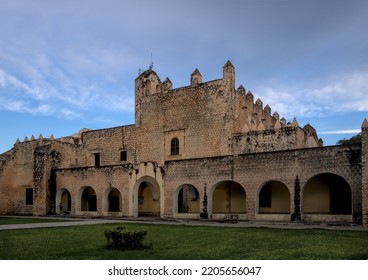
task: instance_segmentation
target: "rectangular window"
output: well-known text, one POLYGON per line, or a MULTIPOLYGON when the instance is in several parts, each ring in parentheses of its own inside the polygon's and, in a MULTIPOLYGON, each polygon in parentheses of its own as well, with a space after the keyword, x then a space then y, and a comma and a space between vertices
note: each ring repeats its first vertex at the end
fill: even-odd
POLYGON ((176 137, 172 139, 171 142, 171 155, 179 155, 179 142, 178 137, 177 139, 176 137))
POLYGON ((124 151, 120 151, 120 161, 127 161, 127 151, 123 150, 124 151))
POLYGON ((27 188, 26 191, 26 205, 33 205, 33 189, 31 188, 27 188))
POLYGON ((94 153, 94 162, 96 167, 100 166, 100 153, 94 153))

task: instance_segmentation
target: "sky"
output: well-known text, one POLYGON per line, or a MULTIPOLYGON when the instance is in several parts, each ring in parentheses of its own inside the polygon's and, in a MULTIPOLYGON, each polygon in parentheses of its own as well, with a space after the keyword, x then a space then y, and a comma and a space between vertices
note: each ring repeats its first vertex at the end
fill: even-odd
POLYGON ((288 121, 297 119, 301 128, 308 123, 313 126, 326 145, 335 145, 339 139, 349 138, 359 133, 364 119, 368 117, 368 1, 362 0, 289 0, 229 0, 223 1, 213 0, 157 1, 145 0, 126 1, 122 0, 43 0, 0 0, 0 154, 11 149, 18 138, 23 141, 25 137, 38 136, 48 137, 52 134, 56 138, 72 135, 83 128, 96 129, 112 127, 134 123, 134 79, 151 65, 162 81, 168 76, 175 88, 189 85, 191 73, 198 67, 204 82, 222 78, 222 65, 229 59, 235 67, 236 77, 236 88, 242 85, 254 94, 255 100, 259 98, 288 121))

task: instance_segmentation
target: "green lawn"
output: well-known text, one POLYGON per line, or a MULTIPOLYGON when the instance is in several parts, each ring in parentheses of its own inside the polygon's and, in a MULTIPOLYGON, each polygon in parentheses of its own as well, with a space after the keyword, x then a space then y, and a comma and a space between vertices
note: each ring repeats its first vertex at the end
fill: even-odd
POLYGON ((343 231, 312 229, 308 230, 302 230, 255 228, 237 228, 201 227, 170 225, 108 224, 104 225, 80 226, 57 228, 0 231, 0 259, 69 259, 73 260, 92 259, 96 260, 103 259, 147 259, 151 260, 160 259, 174 260, 179 259, 228 259, 232 260, 241 259, 258 259, 262 260, 281 259, 300 259, 304 260, 317 259, 368 259, 368 231, 343 231), (137 251, 128 251, 108 250, 104 249, 106 242, 104 235, 104 230, 112 230, 118 226, 124 226, 129 230, 143 229, 148 231, 146 242, 153 242, 153 248, 137 251))

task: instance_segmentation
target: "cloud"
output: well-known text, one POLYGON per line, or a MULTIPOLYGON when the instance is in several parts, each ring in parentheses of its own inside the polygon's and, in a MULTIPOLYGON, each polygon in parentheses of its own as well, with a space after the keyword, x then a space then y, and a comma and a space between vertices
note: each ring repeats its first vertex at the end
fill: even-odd
POLYGON ((113 53, 108 56, 107 62, 101 67, 105 58, 100 58, 95 61, 92 59, 86 60, 80 56, 80 60, 76 60, 77 64, 71 62, 55 61, 48 54, 38 53, 31 58, 20 60, 14 57, 9 54, 0 56, 0 60, 4 61, 7 66, 6 70, 0 68, 0 99, 2 103, 0 107, 3 110, 28 113, 36 115, 51 116, 68 119, 81 118, 90 118, 91 111, 101 115, 105 114, 109 111, 122 112, 133 112, 134 108, 134 104, 133 89, 125 86, 118 76, 122 71, 108 72, 109 65, 114 64, 112 57, 113 53), (16 74, 9 74, 9 70, 16 74))
POLYGON ((265 104, 270 104, 274 110, 288 118, 297 117, 321 117, 335 114, 360 111, 368 111, 368 98, 365 96, 368 91, 368 85, 366 82, 368 79, 368 72, 363 71, 350 74, 341 75, 337 77, 315 80, 306 85, 299 83, 295 88, 295 85, 289 87, 284 85, 264 86, 257 88, 256 95, 259 95, 265 104))
POLYGON ((14 88, 23 90, 25 92, 33 95, 35 96, 37 95, 33 93, 37 92, 33 90, 25 83, 24 83, 18 79, 14 76, 7 73, 2 69, 0 67, 0 86, 3 88, 14 88))
POLYGON ((46 104, 48 103, 42 104, 43 103, 35 104, 27 100, 11 99, 0 95, 0 110, 4 110, 9 111, 20 113, 28 113, 33 115, 46 116, 54 116, 59 118, 68 119, 74 119, 81 116, 81 115, 67 108, 60 107, 52 104, 46 104))
POLYGON ((350 130, 338 130, 330 131, 320 132, 318 133, 322 135, 326 135, 343 134, 357 134, 361 132, 361 129, 352 129, 350 130))
MULTIPOLYGON (((180 79, 184 70, 186 76, 198 66, 204 76, 218 77, 214 70, 219 71, 227 59, 231 59, 234 65, 243 65, 255 81, 268 81, 250 90, 285 118, 322 116, 343 112, 368 110, 367 86, 368 72, 357 72, 318 80, 314 77, 323 77, 348 61, 354 68, 358 64, 354 57, 359 57, 359 63, 366 65, 366 37, 362 26, 366 26, 365 3, 337 3, 332 10, 331 2, 314 4, 285 1, 234 1, 230 3, 221 1, 173 3, 165 1, 139 1, 128 3, 113 0, 106 3, 95 1, 68 1, 68 6, 64 3, 42 3, 38 1, 30 3, 26 1, 6 1, 0 4, 0 35, 4 43, 0 47, 0 97, 3 102, 2 109, 73 119, 78 118, 88 118, 99 115, 101 119, 110 119, 109 113, 132 113, 134 109, 134 79, 139 69, 149 65, 149 56, 153 51, 155 70, 160 66, 167 75, 176 84, 175 79, 180 79), (269 77, 279 77, 283 75, 288 78, 281 82, 268 82, 269 77), (363 52, 355 51, 357 46, 361 46, 363 52), (312 77, 305 78, 312 71, 312 77), (305 79, 309 84, 299 82, 305 79), (142 7, 146 8, 146 12, 142 12, 142 7)), ((188 76, 184 77, 179 84, 187 85, 188 76)))

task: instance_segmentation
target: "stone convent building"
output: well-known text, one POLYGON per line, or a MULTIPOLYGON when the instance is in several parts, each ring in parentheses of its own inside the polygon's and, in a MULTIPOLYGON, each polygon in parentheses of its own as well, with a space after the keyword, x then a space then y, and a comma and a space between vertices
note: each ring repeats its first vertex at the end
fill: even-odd
POLYGON ((35 215, 62 214, 94 216, 136 217, 141 216, 182 219, 233 219, 254 221, 261 220, 287 221, 294 220, 321 222, 355 222, 368 226, 368 123, 365 119, 362 125, 362 145, 352 146, 331 146, 323 147, 314 128, 308 124, 301 128, 296 119, 288 122, 248 91, 241 85, 236 88, 234 67, 229 60, 223 67, 223 75, 220 79, 207 82, 202 80, 201 74, 197 69, 190 75, 190 85, 176 89, 167 77, 163 82, 151 68, 138 76, 135 81, 135 124, 97 130, 82 129, 78 134, 59 139, 39 137, 17 141, 12 149, 0 156, 0 214, 31 214, 35 215))

